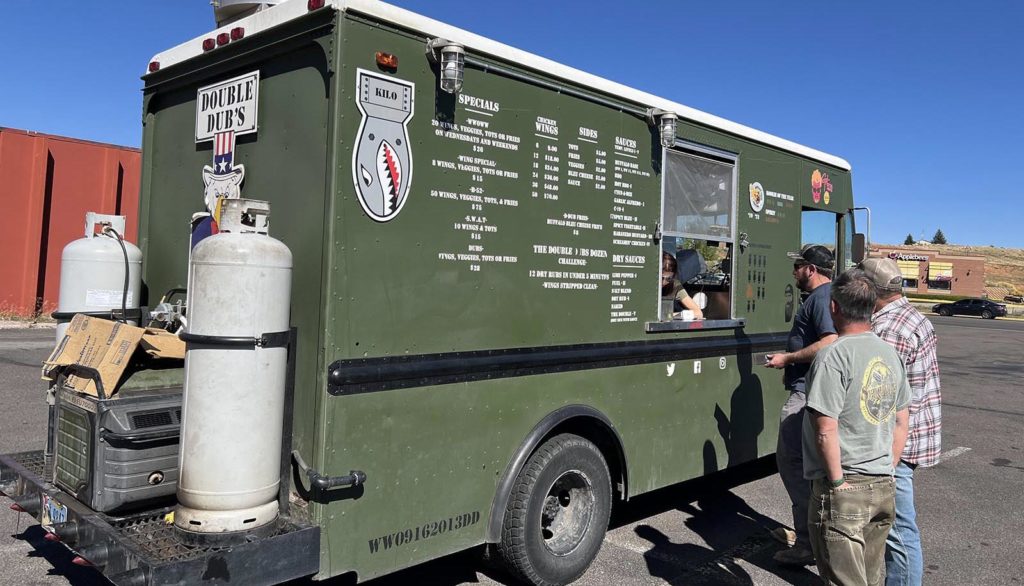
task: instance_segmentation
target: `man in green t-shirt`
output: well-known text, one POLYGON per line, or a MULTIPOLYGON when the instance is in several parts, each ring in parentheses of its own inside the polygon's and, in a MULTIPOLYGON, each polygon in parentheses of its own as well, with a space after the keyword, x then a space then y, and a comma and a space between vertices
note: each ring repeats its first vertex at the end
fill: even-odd
POLYGON ((809 512, 809 529, 812 548, 821 578, 828 584, 881 584, 885 579, 884 564, 885 542, 894 518, 895 498, 894 470, 906 442, 910 391, 903 363, 892 347, 872 333, 870 321, 876 298, 873 282, 860 269, 852 269, 842 274, 831 286, 830 312, 839 337, 836 342, 818 352, 807 375, 807 402, 803 430, 804 475, 812 484, 809 512))

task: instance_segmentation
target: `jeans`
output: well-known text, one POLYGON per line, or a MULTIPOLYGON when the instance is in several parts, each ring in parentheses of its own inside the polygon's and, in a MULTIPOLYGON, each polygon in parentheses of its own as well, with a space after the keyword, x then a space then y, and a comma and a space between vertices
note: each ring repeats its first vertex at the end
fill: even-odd
POLYGON ((916 523, 916 514, 913 491, 913 475, 916 465, 900 461, 895 473, 896 489, 896 497, 895 520, 886 541, 886 586, 920 586, 923 578, 923 559, 919 529, 916 523))
POLYGON ((809 547, 808 534, 808 504, 810 496, 810 481, 804 479, 802 441, 802 429, 807 395, 801 391, 791 391, 788 399, 782 408, 776 454, 777 463, 781 479, 791 500, 793 520, 793 527, 797 535, 797 546, 802 547, 809 547))
POLYGON ((845 477, 850 486, 840 489, 833 489, 827 479, 817 479, 812 482, 812 494, 809 510, 811 543, 820 576, 824 583, 846 586, 880 586, 885 578, 885 543, 893 522, 895 505, 895 480, 888 476, 868 476, 852 474, 845 477))

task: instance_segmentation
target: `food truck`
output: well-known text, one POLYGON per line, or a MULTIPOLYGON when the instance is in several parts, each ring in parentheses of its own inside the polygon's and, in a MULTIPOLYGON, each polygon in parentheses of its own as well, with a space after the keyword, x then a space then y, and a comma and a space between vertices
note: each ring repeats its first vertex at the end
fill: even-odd
MULTIPOLYGON (((233 21, 153 57, 143 78, 143 161, 139 225, 141 322, 185 342, 184 363, 136 353, 122 375, 99 391, 96 373, 73 363, 52 372, 50 434, 39 451, 2 456, 2 491, 114 584, 270 583, 353 574, 362 581, 469 548, 486 549, 524 584, 567 584, 584 574, 601 546, 612 506, 641 494, 773 454, 784 391, 779 372, 763 368, 764 354, 782 350, 799 301, 787 253, 813 242, 834 249, 840 271, 857 261, 850 165, 843 159, 580 71, 375 0, 289 0, 233 21), (698 311, 679 305, 681 288, 698 311)), ((113 338, 131 327, 85 313, 69 326, 71 337, 103 325, 113 338)))

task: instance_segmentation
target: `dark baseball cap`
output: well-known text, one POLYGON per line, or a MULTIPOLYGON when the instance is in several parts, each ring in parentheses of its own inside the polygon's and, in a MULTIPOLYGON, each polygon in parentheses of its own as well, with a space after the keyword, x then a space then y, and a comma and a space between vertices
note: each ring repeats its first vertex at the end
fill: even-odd
POLYGON ((788 257, 802 264, 809 264, 823 269, 832 270, 835 264, 834 255, 829 249, 821 245, 810 244, 802 247, 799 252, 791 252, 787 253, 788 257))

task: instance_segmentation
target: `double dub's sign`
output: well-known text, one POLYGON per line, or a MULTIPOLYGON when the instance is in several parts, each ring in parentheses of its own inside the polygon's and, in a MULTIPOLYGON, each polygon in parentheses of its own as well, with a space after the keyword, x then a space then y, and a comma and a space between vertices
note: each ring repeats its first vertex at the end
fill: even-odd
POLYGON ((257 112, 259 81, 259 70, 247 74, 199 89, 197 94, 196 111, 196 128, 195 135, 197 143, 213 139, 216 134, 231 132, 236 136, 257 132, 257 112))

